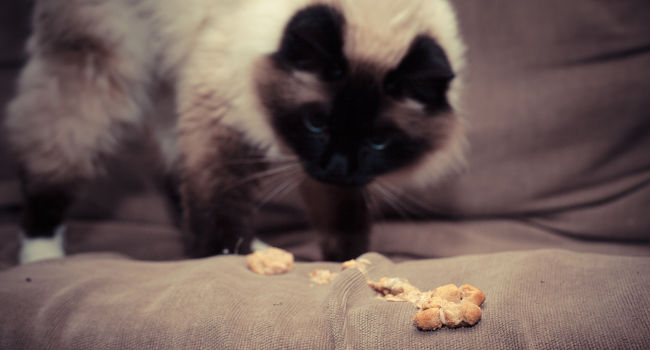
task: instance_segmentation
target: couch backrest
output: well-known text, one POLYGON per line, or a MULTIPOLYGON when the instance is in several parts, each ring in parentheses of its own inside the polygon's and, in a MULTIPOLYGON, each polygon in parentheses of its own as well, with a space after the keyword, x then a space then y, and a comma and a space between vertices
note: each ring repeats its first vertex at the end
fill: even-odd
POLYGON ((462 31, 469 48, 467 69, 464 73, 466 88, 464 102, 470 125, 470 142, 469 169, 462 175, 433 189, 425 199, 442 213, 466 216, 515 216, 562 232, 586 236, 649 239, 650 230, 650 2, 643 0, 610 1, 582 0, 509 1, 455 0, 462 31))

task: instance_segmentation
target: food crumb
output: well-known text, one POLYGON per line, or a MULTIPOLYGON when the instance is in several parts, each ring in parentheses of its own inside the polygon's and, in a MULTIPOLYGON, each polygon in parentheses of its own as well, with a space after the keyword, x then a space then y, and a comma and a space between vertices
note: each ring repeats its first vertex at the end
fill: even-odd
MULTIPOLYGON (((339 273, 323 269, 314 269, 310 274, 310 281, 317 284, 322 285, 330 284, 339 274, 339 273)), ((367 265, 370 265, 372 262, 367 259, 362 258, 358 259, 354 259, 346 261, 341 264, 341 271, 354 268, 358 269, 362 274, 366 275, 367 271, 367 265)))
POLYGON ((278 248, 271 247, 264 250, 254 252, 246 256, 247 266, 254 272, 263 275, 272 275, 283 274, 289 271, 293 268, 294 258, 293 254, 278 248))
POLYGON ((482 318, 482 311, 480 307, 485 299, 485 294, 479 289, 470 285, 464 285, 459 288, 455 284, 450 284, 439 287, 432 291, 422 292, 404 279, 383 277, 378 282, 368 281, 369 286, 379 293, 379 298, 386 301, 401 302, 409 302, 415 305, 420 311, 414 316, 413 321, 418 330, 428 331, 435 330, 446 326, 450 328, 475 325, 482 318))
POLYGON ((316 284, 322 285, 329 284, 338 276, 338 273, 329 271, 330 270, 322 269, 314 269, 310 274, 310 281, 316 284))
POLYGON ((367 265, 371 265, 371 261, 367 259, 363 258, 358 258, 360 259, 354 259, 343 262, 341 268, 342 271, 351 268, 356 268, 362 273, 365 275, 367 272, 367 265))

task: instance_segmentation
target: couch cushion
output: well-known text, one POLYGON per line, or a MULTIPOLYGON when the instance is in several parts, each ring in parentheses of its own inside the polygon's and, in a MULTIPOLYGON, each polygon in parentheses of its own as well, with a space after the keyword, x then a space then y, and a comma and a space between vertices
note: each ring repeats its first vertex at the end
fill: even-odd
POLYGON ((309 272, 315 268, 339 269, 339 265, 331 263, 299 263, 288 275, 260 276, 247 269, 244 257, 226 256, 191 261, 158 263, 138 262, 112 255, 87 255, 26 265, 0 272, 0 349, 59 348, 66 349, 155 349, 162 348, 185 349, 213 348, 226 349, 421 349, 429 348, 500 349, 577 349, 650 348, 650 304, 650 259, 573 253, 559 249, 468 256, 444 259, 412 261, 396 264, 377 254, 364 255, 372 261, 367 278, 394 277, 406 278, 419 289, 428 290, 448 283, 476 285, 487 294, 482 320, 475 327, 427 332, 417 331, 411 320, 416 311, 412 304, 380 301, 366 283, 366 277, 354 269, 346 270, 330 285, 310 285, 309 272))

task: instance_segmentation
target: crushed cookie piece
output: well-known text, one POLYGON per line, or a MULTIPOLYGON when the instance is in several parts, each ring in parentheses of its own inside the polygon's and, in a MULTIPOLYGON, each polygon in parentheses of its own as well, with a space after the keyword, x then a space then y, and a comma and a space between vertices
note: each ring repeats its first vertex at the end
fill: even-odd
POLYGON ((321 285, 330 284, 338 275, 338 273, 323 269, 314 269, 310 274, 310 281, 317 284, 321 285))
POLYGON ((459 288, 453 284, 444 285, 431 291, 422 292, 407 281, 399 278, 391 278, 383 277, 377 282, 368 281, 369 285, 380 294, 378 297, 386 301, 409 302, 415 305, 420 311, 414 316, 413 321, 418 329, 427 331, 439 329, 445 326, 451 328, 474 325, 482 318, 482 311, 480 307, 485 299, 485 294, 479 289, 470 285, 464 285, 459 288))
POLYGON ((367 265, 370 265, 371 263, 372 262, 367 259, 362 258, 358 259, 354 259, 343 262, 341 268, 342 271, 351 268, 356 268, 362 273, 365 275, 367 272, 367 265))
POLYGON ((254 252, 246 256, 247 265, 253 272, 264 275, 274 275, 286 273, 293 268, 294 260, 293 254, 278 248, 271 247, 264 250, 254 252))

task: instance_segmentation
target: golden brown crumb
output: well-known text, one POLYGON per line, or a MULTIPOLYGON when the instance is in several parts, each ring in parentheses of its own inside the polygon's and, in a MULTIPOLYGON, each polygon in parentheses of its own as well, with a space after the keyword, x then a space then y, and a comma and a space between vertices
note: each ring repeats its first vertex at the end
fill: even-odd
POLYGON ((365 275, 367 272, 367 265, 370 265, 371 263, 372 262, 367 259, 362 258, 358 259, 354 259, 343 262, 341 268, 342 271, 345 270, 349 268, 356 268, 365 275))
POLYGON ((380 294, 380 298, 387 301, 404 301, 413 303, 416 307, 423 310, 416 314, 413 320, 417 328, 421 330, 435 330, 445 326, 452 328, 462 326, 472 326, 478 322, 482 316, 480 306, 485 299, 485 294, 479 289, 470 285, 464 285, 459 288, 455 284, 450 284, 439 287, 432 291, 422 292, 405 280, 397 278, 389 278, 383 277, 377 282, 368 281, 368 284, 380 294))
POLYGON ((253 272, 264 275, 273 275, 286 273, 293 268, 294 260, 293 254, 278 248, 269 247, 270 248, 252 253, 246 256, 247 265, 253 272))
POLYGON ((441 302, 439 305, 424 309, 416 314, 413 319, 417 328, 421 330, 435 330, 444 326, 451 328, 462 326, 473 326, 479 321, 482 316, 482 311, 480 307, 468 301, 462 301, 459 303, 454 303, 439 299, 441 302))
POLYGON ((427 300, 427 295, 423 293, 418 289, 409 283, 408 280, 404 280, 399 278, 389 278, 383 277, 378 282, 368 281, 368 284, 374 289, 381 294, 381 298, 387 301, 406 302, 414 303, 417 307, 427 300))
POLYGON ((475 324, 480 320, 482 316, 482 312, 481 308, 477 305, 471 302, 463 301, 461 304, 463 316, 463 321, 465 325, 471 326, 475 324))
MULTIPOLYGON (((330 270, 318 269, 314 269, 310 274, 310 281, 317 284, 321 285, 330 284, 339 274, 339 273, 328 271, 330 270)), ((367 272, 367 265, 372 264, 369 260, 361 258, 362 259, 354 259, 346 261, 341 264, 341 271, 352 268, 358 269, 364 276, 367 272)))
POLYGON ((436 297, 440 297, 442 299, 450 302, 459 303, 461 298, 461 294, 457 286, 453 284, 450 284, 439 287, 432 291, 432 296, 436 297))
POLYGON ((330 284, 338 275, 338 273, 323 269, 314 269, 310 274, 310 281, 317 284, 321 285, 330 284))
POLYGON ((440 317, 440 308, 431 308, 419 312, 414 316, 413 321, 416 325, 418 329, 423 330, 435 330, 441 328, 443 324, 440 317))
POLYGON ((486 297, 484 293, 479 289, 473 286, 465 284, 459 288, 461 295, 462 300, 470 302, 480 307, 484 301, 486 297))

